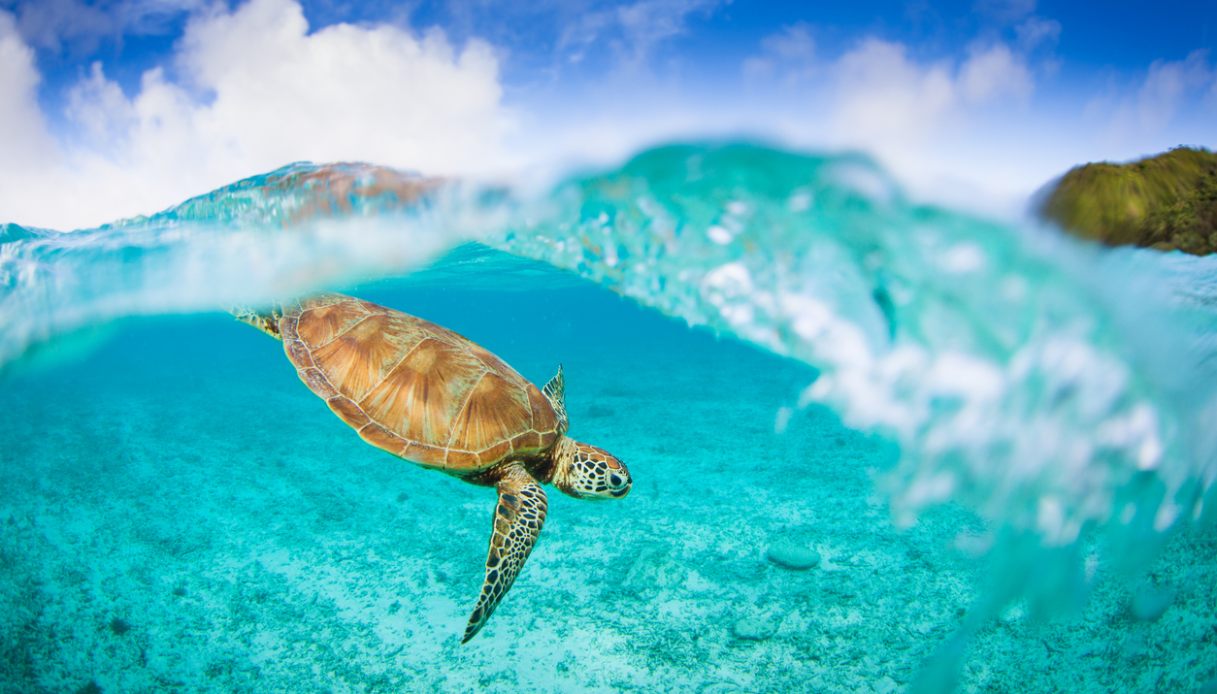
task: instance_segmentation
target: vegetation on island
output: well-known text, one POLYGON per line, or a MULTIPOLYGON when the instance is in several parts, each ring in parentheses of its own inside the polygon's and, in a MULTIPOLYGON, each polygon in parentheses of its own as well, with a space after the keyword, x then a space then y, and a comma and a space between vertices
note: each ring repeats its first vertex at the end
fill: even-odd
POLYGON ((1217 252, 1217 153, 1201 148, 1179 147, 1158 155, 1125 164, 1093 163, 1075 167, 1050 186, 1038 209, 1043 217, 1080 236, 1110 245, 1134 245, 1201 255, 1217 252))

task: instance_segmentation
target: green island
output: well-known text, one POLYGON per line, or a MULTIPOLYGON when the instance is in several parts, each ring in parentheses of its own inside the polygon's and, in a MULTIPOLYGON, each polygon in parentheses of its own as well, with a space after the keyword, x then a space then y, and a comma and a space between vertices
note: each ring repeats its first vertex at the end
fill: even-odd
POLYGON ((1111 245, 1134 245, 1201 255, 1217 252, 1217 153, 1201 148, 1179 147, 1157 155, 1124 164, 1091 163, 1073 168, 1050 186, 1038 207, 1040 216, 1079 236, 1111 245))

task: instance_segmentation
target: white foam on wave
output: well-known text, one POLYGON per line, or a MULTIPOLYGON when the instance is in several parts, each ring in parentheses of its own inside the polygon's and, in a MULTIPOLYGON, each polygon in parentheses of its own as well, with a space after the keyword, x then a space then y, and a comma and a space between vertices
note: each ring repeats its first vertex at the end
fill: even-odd
POLYGON ((0 315, 6 317, 0 335, 0 365, 17 357, 32 346, 68 331, 127 316, 227 309, 237 305, 258 306, 361 279, 402 274, 421 267, 465 241, 475 239, 507 223, 508 206, 482 204, 480 188, 449 184, 422 205, 385 204, 367 211, 356 206, 339 214, 301 215, 327 200, 331 192, 289 188, 283 191, 262 191, 237 183, 231 196, 216 192, 152 217, 128 220, 99 228, 66 233, 39 230, 37 237, 0 244, 0 315))
POLYGON ((620 170, 569 182, 564 194, 599 211, 594 224, 530 225, 502 247, 576 271, 658 309, 733 333, 767 349, 808 362, 822 371, 799 401, 828 403, 852 426, 886 432, 899 442, 903 457, 884 482, 898 520, 912 523, 927 507, 948 501, 963 503, 995 525, 1035 534, 1046 547, 1074 544, 1087 528, 1126 523, 1114 510, 1129 494, 1163 532, 1185 515, 1195 517, 1214 476, 1216 447, 1195 407, 1212 404, 1212 374, 1199 371, 1193 341, 1160 284, 1168 269, 1150 255, 1131 262, 1040 229, 1018 229, 905 202, 890 181, 863 160, 793 160, 782 153, 728 147, 648 152, 620 170), (609 271, 601 261, 610 247, 617 260, 609 271), (1146 473, 1160 484, 1141 489, 1146 473))

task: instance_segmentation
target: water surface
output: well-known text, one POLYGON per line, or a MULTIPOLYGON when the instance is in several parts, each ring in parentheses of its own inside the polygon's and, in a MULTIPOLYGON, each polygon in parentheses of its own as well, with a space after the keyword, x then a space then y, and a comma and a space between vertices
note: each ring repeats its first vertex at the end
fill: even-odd
POLYGON ((888 691, 959 683, 965 691, 1193 691, 1217 679, 1211 503, 1214 463, 1214 263, 1204 259, 1085 247, 1034 226, 1002 224, 904 200, 897 186, 861 156, 814 157, 742 144, 655 149, 614 170, 573 175, 540 194, 498 185, 441 185, 418 197, 416 177, 371 167, 292 167, 231 186, 161 214, 69 235, 8 225, 0 238, 0 308, 3 312, 0 453, 0 631, 5 634, 0 679, 12 690, 472 690, 888 691), (632 495, 617 503, 587 503, 551 493, 549 521, 522 575, 483 633, 463 647, 458 639, 479 586, 494 494, 369 448, 300 383, 279 344, 221 312, 224 307, 335 288, 439 322, 486 346, 538 384, 564 363, 573 435, 621 455, 636 478, 632 495), (818 551, 819 566, 795 572, 767 560, 767 549, 782 542, 818 551))

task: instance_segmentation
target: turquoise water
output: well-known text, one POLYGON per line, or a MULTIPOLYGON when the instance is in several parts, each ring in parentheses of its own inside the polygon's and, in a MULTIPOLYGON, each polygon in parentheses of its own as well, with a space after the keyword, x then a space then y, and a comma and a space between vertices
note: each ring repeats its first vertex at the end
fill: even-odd
POLYGON ((1207 259, 1089 248, 1029 224, 1009 225, 912 203, 864 156, 808 156, 746 144, 652 149, 619 168, 526 185, 441 183, 416 200, 419 178, 363 165, 295 166, 230 186, 161 214, 68 234, 7 225, 0 233, 0 405, 8 415, 0 432, 0 682, 10 691, 404 691, 942 691, 1196 691, 1217 683, 1217 568, 1211 519, 1216 419, 1217 264, 1207 259), (480 585, 494 493, 403 462, 366 445, 301 384, 278 343, 234 320, 222 309, 334 288, 441 323, 488 347, 538 385, 564 364, 572 435, 620 455, 636 480, 626 500, 593 504, 551 492, 549 520, 523 573, 483 632, 463 647, 459 639, 480 585), (775 546, 818 553, 814 568, 793 571, 769 558, 775 546))

